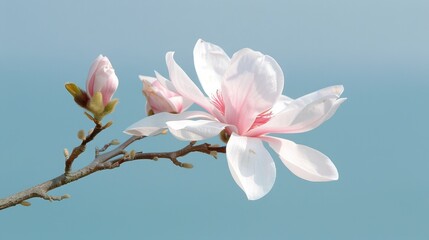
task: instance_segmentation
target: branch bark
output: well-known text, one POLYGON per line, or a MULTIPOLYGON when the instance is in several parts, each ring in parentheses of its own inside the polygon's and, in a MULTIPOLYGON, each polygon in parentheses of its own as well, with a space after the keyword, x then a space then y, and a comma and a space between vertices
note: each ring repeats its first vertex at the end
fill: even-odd
POLYGON ((75 159, 79 157, 79 155, 83 153, 85 151, 87 143, 91 142, 97 135, 105 129, 109 127, 112 123, 110 122, 104 126, 102 126, 101 122, 98 121, 93 118, 88 113, 84 113, 95 123, 95 128, 82 141, 80 145, 74 148, 70 156, 66 159, 65 166, 65 173, 66 175, 70 174, 70 173, 72 169, 72 165, 75 159))
POLYGON ((25 201, 32 198, 41 198, 47 200, 61 200, 69 197, 69 195, 57 196, 49 196, 48 193, 50 190, 55 189, 67 184, 78 180, 99 171, 117 168, 118 167, 125 163, 140 160, 156 160, 160 158, 165 158, 171 160, 175 165, 186 168, 193 165, 180 162, 177 158, 184 156, 192 152, 199 152, 211 155, 216 158, 216 153, 225 153, 227 147, 223 146, 216 146, 205 143, 197 145, 193 142, 183 148, 176 151, 168 152, 148 153, 138 152, 134 154, 130 154, 125 151, 125 148, 135 141, 142 139, 144 137, 139 137, 133 136, 123 143, 114 149, 98 156, 87 166, 75 172, 67 172, 52 179, 23 191, 12 195, 6 198, 0 200, 0 210, 14 206, 18 204, 29 205, 29 203, 25 201))

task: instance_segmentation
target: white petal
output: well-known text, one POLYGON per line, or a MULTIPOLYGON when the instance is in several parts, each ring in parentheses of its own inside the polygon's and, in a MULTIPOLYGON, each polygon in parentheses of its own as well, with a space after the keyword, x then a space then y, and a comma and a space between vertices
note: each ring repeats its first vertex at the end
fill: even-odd
POLYGON ((273 58, 250 49, 243 49, 235 53, 232 58, 230 66, 225 74, 225 78, 222 84, 222 96, 225 103, 225 114, 227 122, 234 125, 238 128, 240 134, 244 134, 252 125, 258 115, 270 109, 275 103, 281 94, 284 82, 283 73, 280 67, 273 58))
POLYGON ((146 81, 152 84, 156 81, 157 81, 157 78, 151 77, 149 76, 139 75, 139 79, 143 82, 146 81))
POLYGON ((155 70, 155 75, 157 79, 161 84, 162 85, 168 89, 169 90, 173 92, 174 92, 178 93, 177 92, 174 86, 171 81, 170 81, 166 78, 160 74, 156 71, 155 70))
MULTIPOLYGON (((299 133, 309 131, 319 126, 324 122, 328 120, 333 116, 340 106, 341 104, 347 100, 347 98, 340 98, 333 102, 331 106, 325 104, 324 109, 324 113, 325 112, 321 117, 316 120, 314 120, 314 112, 312 113, 306 113, 308 118, 313 119, 312 121, 302 121, 298 124, 295 124, 291 130, 291 132, 295 133, 299 133)), ((320 116, 320 110, 319 112, 318 116, 319 114, 320 116)), ((302 118, 305 119, 305 117, 302 118)))
POLYGON ((100 54, 92 63, 90 69, 88 73, 86 84, 86 89, 88 93, 88 94, 92 96, 94 93, 94 82, 89 80, 94 77, 95 77, 95 73, 97 69, 99 64, 104 57, 104 56, 100 54))
POLYGON ((305 105, 309 103, 309 102, 313 102, 314 100, 322 98, 326 96, 335 96, 338 98, 340 97, 344 90, 344 87, 341 85, 336 85, 328 87, 327 87, 303 96, 297 99, 295 99, 300 101, 305 105))
POLYGON ((176 137, 181 140, 197 141, 213 137, 218 135, 227 125, 216 121, 204 120, 197 120, 193 121, 189 120, 182 120, 180 121, 171 121, 167 122, 167 125, 171 134, 172 134, 176 137))
MULTIPOLYGON (((94 73, 95 75, 93 90, 94 94, 100 91, 101 93, 104 88, 105 88, 106 84, 110 84, 113 83, 112 89, 113 88, 118 85, 118 80, 112 65, 111 64, 111 63, 107 57, 102 57, 101 59, 99 58, 96 59, 97 62, 97 66, 94 73)), ((91 70, 92 72, 92 67, 91 70)))
POLYGON ((170 78, 178 93, 204 108, 210 112, 212 112, 212 105, 208 99, 203 94, 187 75, 183 70, 174 60, 173 56, 175 52, 168 52, 166 55, 166 61, 168 68, 170 78))
POLYGON ((270 109, 272 115, 276 115, 277 113, 281 112, 286 109, 289 104, 293 101, 293 99, 284 95, 281 95, 277 101, 271 109, 271 111, 270 109))
MULTIPOLYGON (((327 92, 327 88, 307 95, 292 101, 285 105, 283 110, 272 117, 267 123, 249 131, 248 136, 257 136, 269 133, 297 133, 309 131, 317 127, 334 115, 339 106, 347 99, 343 98, 338 99, 339 95, 333 92, 327 92)), ((333 86, 331 90, 336 89, 333 86)))
POLYGON ((188 112, 184 112, 180 114, 173 114, 165 112, 160 113, 144 118, 128 127, 124 132, 125 133, 130 135, 141 136, 149 136, 156 135, 160 133, 167 128, 166 122, 171 121, 176 121, 180 120, 196 118, 210 119, 214 118, 212 116, 204 112, 196 111, 192 111, 188 112))
POLYGON ((288 140, 274 137, 263 137, 262 139, 268 143, 279 156, 289 170, 299 177, 309 181, 320 182, 338 180, 338 172, 335 166, 327 156, 320 152, 304 145, 300 145, 288 140))
POLYGON ((204 41, 199 39, 195 45, 193 54, 195 67, 198 77, 205 92, 209 97, 216 95, 216 91, 220 90, 221 86, 221 81, 230 63, 230 59, 224 51, 218 46, 204 41))
POLYGON ((228 141, 226 149, 226 154, 229 168, 233 177, 236 182, 246 194, 249 200, 256 200, 266 195, 271 189, 275 181, 276 175, 276 169, 273 161, 269 153, 265 148, 261 140, 257 138, 251 138, 237 135, 233 133, 228 141))

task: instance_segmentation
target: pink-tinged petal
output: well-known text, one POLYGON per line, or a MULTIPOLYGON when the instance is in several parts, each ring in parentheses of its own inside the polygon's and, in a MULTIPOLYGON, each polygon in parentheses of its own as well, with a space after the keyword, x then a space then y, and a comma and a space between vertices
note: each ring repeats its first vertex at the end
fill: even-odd
POLYGON ((193 103, 192 100, 189 99, 179 94, 171 81, 167 79, 157 72, 155 70, 156 79, 163 87, 163 88, 170 99, 169 99, 173 104, 177 110, 177 112, 182 112, 189 108, 193 103))
MULTIPOLYGON (((146 81, 150 83, 151 84, 152 84, 158 79, 151 77, 147 76, 139 75, 139 79, 143 82, 144 86, 143 84, 143 95, 144 93, 145 84, 144 82, 146 81)), ((148 100, 146 102, 145 108, 146 106, 146 113, 150 112, 150 110, 152 110, 151 104, 150 104, 148 100)))
MULTIPOLYGON (((178 113, 179 112, 173 102, 171 102, 162 89, 158 88, 155 86, 157 82, 156 81, 150 82, 151 78, 142 78, 142 82, 144 83, 143 89, 143 93, 146 98, 147 102, 149 106, 149 110, 151 110, 155 113, 166 112, 174 113, 178 113)), ((181 105, 181 102, 177 104, 181 105)))
POLYGON ((165 78, 161 75, 155 71, 156 78, 145 76, 138 76, 144 85, 143 89, 143 93, 145 96, 149 105, 147 105, 147 109, 151 110, 155 113, 163 112, 178 113, 182 112, 188 108, 192 105, 192 101, 180 95, 176 90, 173 84, 169 80, 165 78))
MULTIPOLYGON (((155 71, 156 76, 159 82, 165 87, 169 90, 178 94, 179 95, 181 100, 182 100, 181 109, 177 109, 180 111, 178 112, 182 112, 189 108, 193 103, 193 101, 192 100, 185 97, 180 94, 175 87, 172 82, 167 79, 155 71)), ((176 100, 172 99, 173 102, 176 100)))
POLYGON ((87 91, 90 96, 93 96, 94 92, 94 85, 95 73, 101 60, 102 58, 103 60, 103 56, 100 54, 92 63, 89 71, 86 83, 86 87, 87 91))
POLYGON ((320 152, 304 145, 300 145, 288 140, 274 137, 262 137, 263 140, 269 143, 273 150, 279 154, 279 156, 288 169, 297 176, 308 181, 319 182, 338 180, 338 172, 335 166, 327 156, 320 152))
POLYGON ((271 189, 275 181, 276 175, 276 170, 275 165, 269 153, 265 148, 261 140, 257 138, 252 138, 236 135, 238 134, 233 133, 228 141, 226 149, 226 154, 229 168, 235 181, 246 194, 249 200, 256 200, 266 195, 271 189))
POLYGON ((170 81, 156 71, 155 70, 155 75, 157 80, 167 89, 170 91, 177 92, 177 91, 171 81, 170 81))
POLYGON ((108 71, 109 76, 101 91, 103 98, 103 103, 105 106, 109 103, 117 89, 119 84, 119 80, 114 71, 113 68, 112 69, 108 71))
POLYGON ((221 82, 226 70, 230 63, 230 59, 223 49, 218 46, 204 41, 199 39, 196 44, 193 51, 194 59, 194 63, 197 74, 203 88, 206 94, 210 97, 215 96, 217 91, 221 89, 221 82))
POLYGON ((225 105, 225 112, 226 122, 237 126, 239 134, 244 134, 253 124, 258 115, 270 109, 275 103, 281 94, 283 89, 284 79, 282 70, 275 60, 271 57, 249 49, 243 49, 235 53, 232 58, 230 66, 225 74, 225 78, 222 84, 222 95, 225 105))
POLYGON ((193 121, 189 120, 183 120, 179 121, 170 121, 166 123, 171 134, 172 134, 180 140, 197 141, 213 137, 218 135, 227 125, 217 121, 207 120, 197 120, 193 121))
POLYGON ((87 83, 87 94, 90 99, 96 92, 102 92, 103 102, 105 107, 110 101, 118 86, 119 81, 111 64, 108 58, 101 55, 99 55, 94 61, 91 66, 87 80, 86 85, 87 83))
MULTIPOLYGON (((175 96, 171 97, 168 99, 170 103, 174 106, 175 112, 179 113, 184 111, 184 99, 183 97, 178 95, 179 96, 175 96)), ((188 105, 187 107, 189 107, 188 105)))
POLYGON ((183 70, 174 60, 173 56, 175 52, 168 52, 166 55, 166 61, 170 77, 171 80, 178 93, 194 102, 210 112, 212 112, 212 105, 208 99, 203 94, 187 75, 183 70))
POLYGON ((147 100, 145 105, 146 113, 151 113, 149 112, 153 109, 152 108, 147 100))
POLYGON ((196 111, 192 111, 188 112, 184 112, 180 114, 173 114, 165 112, 160 113, 144 118, 128 127, 124 132, 125 133, 130 135, 139 136, 150 136, 160 134, 163 130, 167 128, 166 122, 171 121, 177 121, 181 120, 197 118, 206 119, 213 119, 213 117, 206 112, 196 111))
POLYGON ((294 100, 286 105, 283 111, 280 112, 275 115, 266 123, 249 131, 247 135, 250 136, 257 136, 269 133, 299 133, 309 131, 317 127, 334 115, 339 106, 347 99, 343 98, 338 99, 339 95, 337 90, 342 88, 335 87, 323 89, 294 100))
POLYGON ((95 77, 93 88, 94 93, 100 91, 101 93, 101 89, 105 86, 105 83, 107 83, 110 76, 115 75, 113 68, 110 62, 107 57, 102 57, 98 62, 97 68, 94 73, 95 77))

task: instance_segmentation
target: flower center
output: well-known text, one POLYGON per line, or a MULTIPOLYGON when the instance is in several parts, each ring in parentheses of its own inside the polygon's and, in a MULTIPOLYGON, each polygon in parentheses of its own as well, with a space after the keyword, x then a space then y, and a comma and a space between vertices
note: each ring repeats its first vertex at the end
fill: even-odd
MULTIPOLYGON (((215 94, 211 96, 211 102, 220 113, 223 116, 225 116, 225 105, 223 97, 220 91, 218 89, 215 94)), ((262 125, 266 123, 270 120, 272 116, 272 112, 271 109, 269 109, 257 115, 256 119, 252 125, 249 129, 250 130, 262 125)), ((245 111, 245 109, 241 109, 240 111, 245 111)))
POLYGON ((225 116, 225 106, 222 94, 221 93, 219 90, 217 90, 215 96, 214 94, 211 98, 211 102, 222 115, 225 116))
POLYGON ((249 130, 253 129, 266 123, 270 120, 272 116, 272 112, 271 109, 270 109, 263 112, 258 115, 257 116, 254 122, 250 128, 249 130))

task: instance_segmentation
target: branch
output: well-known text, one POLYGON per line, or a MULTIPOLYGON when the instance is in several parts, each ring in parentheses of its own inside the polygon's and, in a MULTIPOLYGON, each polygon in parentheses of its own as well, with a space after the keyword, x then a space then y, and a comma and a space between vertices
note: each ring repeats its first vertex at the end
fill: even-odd
POLYGON ((33 198, 40 198, 51 201, 53 200, 58 201, 70 197, 69 195, 57 196, 49 196, 48 192, 53 189, 58 188, 71 182, 73 182, 99 171, 117 168, 124 163, 140 160, 156 160, 160 158, 165 158, 171 160, 175 165, 186 168, 191 168, 193 165, 186 163, 182 163, 176 159, 192 152, 201 152, 216 157, 218 153, 225 153, 226 147, 222 147, 205 143, 203 144, 197 145, 193 142, 183 148, 176 151, 169 152, 149 153, 140 152, 132 154, 126 152, 125 148, 135 141, 142 139, 144 137, 139 137, 133 136, 116 148, 110 151, 98 156, 87 166, 73 173, 67 172, 57 177, 40 184, 33 187, 0 200, 0 210, 20 204, 27 206, 31 204, 25 200, 33 198), (123 155, 116 159, 112 159, 121 155, 123 155))
POLYGON ((217 158, 217 153, 225 153, 226 148, 208 144, 209 143, 204 143, 199 145, 195 145, 196 142, 191 142, 190 144, 183 148, 177 151, 171 152, 147 153, 140 152, 136 153, 134 158, 128 159, 124 158, 114 161, 120 164, 127 162, 138 160, 156 160, 162 158, 170 159, 172 162, 174 164, 181 167, 186 167, 186 164, 181 162, 176 159, 183 156, 184 156, 192 152, 199 152, 207 154, 217 158))
POLYGON ((79 146, 74 148, 70 156, 67 157, 65 164, 65 175, 69 175, 71 171, 73 162, 80 154, 84 152, 86 148, 86 144, 90 142, 102 131, 112 125, 112 122, 108 122, 107 124, 103 126, 99 121, 95 119, 89 114, 85 112, 85 115, 92 120, 95 124, 95 128, 90 132, 88 136, 84 137, 84 138, 79 146))

